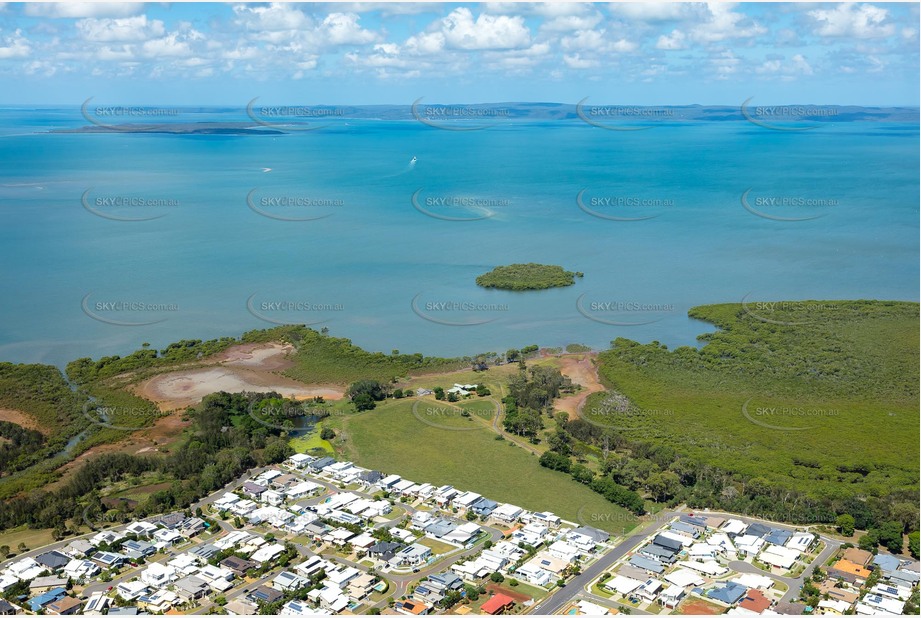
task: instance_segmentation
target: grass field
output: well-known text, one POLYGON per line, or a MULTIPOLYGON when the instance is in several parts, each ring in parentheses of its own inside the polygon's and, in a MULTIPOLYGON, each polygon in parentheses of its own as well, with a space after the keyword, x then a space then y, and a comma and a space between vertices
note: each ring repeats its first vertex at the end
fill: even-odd
MULTIPOLYGON (((535 456, 508 442, 495 440, 496 434, 487 428, 460 431, 443 428, 422 421, 413 412, 414 400, 388 400, 369 412, 325 420, 344 440, 336 445, 342 457, 362 466, 402 475, 414 481, 453 485, 459 489, 475 491, 498 502, 509 502, 531 510, 549 510, 570 521, 591 520, 593 524, 617 534, 636 525, 636 518, 568 477, 539 466, 535 456)), ((432 398, 424 398, 422 405, 442 406, 432 398)))
POLYGON ((707 336, 708 344, 701 349, 685 348, 670 351, 656 344, 641 345, 619 339, 612 350, 601 354, 601 375, 608 386, 627 396, 637 409, 626 415, 605 406, 606 393, 593 394, 583 410, 587 419, 615 428, 627 438, 666 444, 702 462, 818 496, 839 496, 841 492, 880 496, 901 489, 917 489, 919 472, 918 353, 918 305, 913 303, 885 303, 846 301, 822 307, 796 306, 784 313, 761 308, 776 324, 754 319, 739 305, 717 305, 692 309, 693 316, 713 322, 722 330, 707 336))

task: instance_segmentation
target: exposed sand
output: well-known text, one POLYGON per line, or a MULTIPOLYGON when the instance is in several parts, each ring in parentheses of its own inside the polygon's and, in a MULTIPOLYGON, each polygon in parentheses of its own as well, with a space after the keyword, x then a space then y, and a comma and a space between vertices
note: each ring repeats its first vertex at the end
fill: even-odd
POLYGON ((162 374, 149 379, 134 388, 135 393, 154 402, 164 411, 183 408, 198 404, 205 396, 219 391, 234 392, 276 392, 286 397, 304 399, 321 396, 327 399, 340 399, 344 394, 344 388, 336 385, 308 385, 276 373, 293 364, 288 357, 293 348, 289 346, 274 343, 270 344, 246 344, 235 346, 205 362, 213 361, 213 366, 203 368, 179 370, 162 374))
POLYGON ((554 409, 567 412, 570 419, 577 419, 588 395, 605 390, 599 379, 594 360, 597 354, 591 353, 580 353, 571 355, 563 355, 559 357, 561 373, 569 378, 575 383, 581 385, 582 389, 575 393, 561 398, 554 402, 554 409))
POLYGON ((50 428, 40 426, 34 418, 20 411, 10 409, 0 408, 0 421, 7 421, 21 426, 28 429, 36 430, 45 435, 50 434, 50 428))

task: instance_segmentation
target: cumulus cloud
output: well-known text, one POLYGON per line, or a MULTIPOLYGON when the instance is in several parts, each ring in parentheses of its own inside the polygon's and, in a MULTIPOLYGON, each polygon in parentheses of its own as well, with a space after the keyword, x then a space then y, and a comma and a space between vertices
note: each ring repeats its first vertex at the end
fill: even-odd
POLYGON ((137 3, 123 2, 115 3, 101 2, 97 3, 89 2, 50 2, 48 3, 28 3, 23 6, 24 14, 32 17, 55 18, 119 17, 124 17, 136 15, 144 10, 144 3, 137 3))
POLYGON ((854 37, 862 39, 886 37, 894 34, 895 28, 892 24, 885 23, 889 14, 887 10, 868 4, 857 5, 851 4, 839 4, 833 9, 820 9, 809 11, 808 15, 817 23, 815 33, 824 37, 854 37))
POLYGON ((657 49, 666 50, 680 50, 686 48, 686 38, 684 33, 677 29, 675 29, 669 34, 660 36, 657 41, 656 46, 657 49))
POLYGON ((0 37, 0 59, 25 58, 31 53, 31 46, 28 40, 22 34, 21 30, 16 29, 11 36, 0 37))
POLYGON ((730 39, 750 38, 764 33, 768 30, 742 13, 733 10, 734 5, 727 3, 712 2, 707 4, 707 12, 703 20, 691 28, 689 34, 690 38, 698 42, 707 43, 719 42, 730 39))
POLYGON ((77 21, 75 25, 82 38, 88 41, 100 42, 143 41, 165 35, 164 23, 159 20, 149 20, 146 15, 134 16, 136 17, 118 18, 88 18, 77 21))
POLYGON ((442 20, 442 30, 448 47, 467 50, 513 49, 530 46, 531 39, 530 32, 521 16, 490 15, 482 12, 475 20, 469 8, 456 8, 451 14, 442 20))

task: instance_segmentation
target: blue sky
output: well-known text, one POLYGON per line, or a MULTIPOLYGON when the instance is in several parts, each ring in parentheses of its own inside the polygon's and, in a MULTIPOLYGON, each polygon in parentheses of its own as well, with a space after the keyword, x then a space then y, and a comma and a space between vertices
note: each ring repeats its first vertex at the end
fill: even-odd
POLYGON ((88 97, 114 104, 195 104, 241 106, 258 95, 261 103, 408 104, 422 96, 427 102, 464 103, 511 101, 549 101, 575 103, 586 96, 597 102, 645 105, 680 104, 737 104, 751 96, 757 104, 793 103, 916 106, 919 102, 919 4, 878 3, 584 3, 562 4, 520 3, 324 3, 302 4, 234 3, 83 4, 73 3, 0 4, 0 104, 79 104, 88 97))

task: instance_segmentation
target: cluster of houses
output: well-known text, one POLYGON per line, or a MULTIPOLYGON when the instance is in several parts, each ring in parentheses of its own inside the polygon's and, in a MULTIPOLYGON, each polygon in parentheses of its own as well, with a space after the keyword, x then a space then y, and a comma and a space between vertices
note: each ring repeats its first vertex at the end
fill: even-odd
POLYGON ((842 551, 839 557, 826 571, 826 580, 817 585, 822 598, 818 606, 818 613, 828 615, 842 615, 846 614, 873 615, 882 613, 901 614, 921 576, 918 562, 903 560, 888 554, 875 555, 868 551, 853 547, 848 547, 842 551), (868 589, 863 589, 875 569, 878 573, 877 583, 868 589))
POLYGON ((682 514, 658 532, 635 552, 614 575, 600 584, 611 594, 619 595, 639 604, 656 604, 668 609, 675 609, 690 593, 732 610, 734 614, 766 614, 775 604, 774 594, 769 593, 774 583, 773 579, 764 575, 740 574, 732 580, 727 562, 738 560, 759 560, 770 567, 786 572, 790 570, 802 553, 808 552, 817 539, 814 534, 770 527, 759 523, 747 524, 739 520, 713 516, 682 514))

